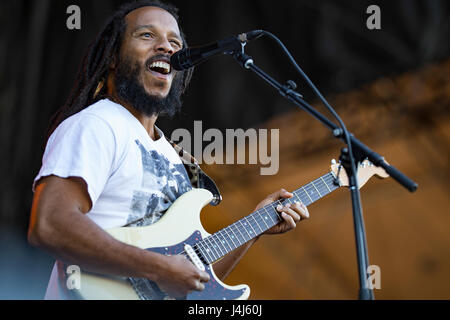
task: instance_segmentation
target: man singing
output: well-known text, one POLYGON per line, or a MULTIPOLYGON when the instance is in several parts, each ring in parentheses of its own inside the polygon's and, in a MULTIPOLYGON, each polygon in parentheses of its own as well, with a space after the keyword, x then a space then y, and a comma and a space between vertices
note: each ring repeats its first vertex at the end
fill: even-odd
MULTIPOLYGON (((138 248, 116 240, 104 230, 124 226, 146 226, 157 222, 176 199, 193 188, 189 175, 178 153, 155 124, 159 116, 173 116, 182 106, 181 98, 192 76, 192 71, 177 72, 170 67, 170 56, 188 45, 178 24, 177 8, 158 1, 139 1, 124 5, 110 18, 86 53, 73 89, 66 103, 52 119, 42 165, 33 185, 34 195, 28 237, 30 243, 50 253, 56 260, 46 293, 46 299, 68 299, 72 297, 67 287, 65 265, 77 265, 83 270, 104 274, 149 279, 171 297, 181 298, 194 291, 202 291, 210 278, 208 273, 197 268, 182 255, 168 256, 138 248)), ((300 203, 278 207, 282 221, 263 234, 280 234, 295 228, 297 222, 309 216, 307 208, 300 203)), ((238 248, 213 265, 215 274, 223 281, 250 247, 257 241, 257 237, 238 248)), ((256 210, 279 199, 292 198, 292 194, 283 189, 270 195, 259 204, 256 210)))

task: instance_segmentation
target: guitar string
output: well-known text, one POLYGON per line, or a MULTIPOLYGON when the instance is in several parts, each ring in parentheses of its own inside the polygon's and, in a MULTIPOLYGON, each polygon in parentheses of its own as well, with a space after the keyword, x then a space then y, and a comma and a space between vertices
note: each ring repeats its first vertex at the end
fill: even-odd
MULTIPOLYGON (((227 238, 222 234, 225 233, 227 237, 231 239, 236 249, 238 247, 234 243, 234 237, 227 229, 233 230, 231 225, 221 230, 209 237, 204 239, 208 239, 211 247, 212 243, 212 247, 218 255, 220 257, 224 255, 222 249, 223 248, 225 250, 225 254, 231 251, 227 249, 226 244, 227 244, 229 248, 233 250, 233 249, 230 245, 230 240, 226 241, 220 241, 220 235, 223 239, 227 240, 227 238), (217 241, 222 244, 222 248, 220 246, 217 241)), ((313 187, 317 191, 319 196, 315 201, 319 199, 332 191, 324 182, 324 178, 325 177, 321 177, 313 181, 317 184, 320 180, 323 184, 318 186, 309 184, 303 187, 304 191, 310 191, 313 187)), ((250 217, 256 222, 255 226, 258 226, 261 232, 257 232, 253 229, 254 233, 256 236, 262 233, 270 228, 262 229, 260 224, 257 220, 256 217, 262 218, 261 215, 257 215, 258 211, 255 212, 239 221, 242 226, 242 220, 246 220, 248 221, 250 217)), ((250 239, 246 240, 246 237, 243 237, 245 241, 250 240, 253 238, 248 232, 250 231, 245 227, 245 223, 241 229, 237 223, 233 225, 238 228, 239 232, 243 232, 240 230, 245 230, 249 234, 249 238, 250 239)), ((196 246, 196 253, 200 252, 202 256, 205 256, 205 254, 199 250, 201 249, 206 250, 202 242, 198 242, 198 249, 196 246)), ((208 254, 214 258, 214 260, 208 259, 211 257, 203 257, 205 258, 212 261, 216 260, 217 258, 214 253, 212 250, 212 254, 208 254)), ((331 178, 332 179, 327 179, 329 183, 334 183, 334 177, 330 176, 325 178, 331 178)), ((276 202, 280 202, 283 200, 290 200, 288 199, 281 199, 276 202)), ((300 188, 297 192, 303 190, 300 188)), ((267 206, 261 209, 267 209, 267 206)), ((265 223, 264 219, 261 220, 265 223)), ((273 203, 271 207, 274 207, 273 203)), ((235 238, 238 240, 240 238, 235 238)), ((238 244, 242 245, 241 243, 238 244)), ((337 188, 332 188, 335 189, 337 188)), ((294 194, 295 196, 295 191, 294 194)), ((251 222, 250 225, 251 227, 251 222)))
MULTIPOLYGON (((204 239, 196 244, 197 245, 201 246, 201 249, 204 249, 204 246, 205 240, 215 237, 222 236, 222 238, 226 239, 224 235, 223 236, 224 231, 228 237, 229 237, 234 244, 234 240, 232 239, 237 239, 239 246, 245 243, 245 242, 249 240, 246 240, 245 234, 242 230, 247 230, 247 234, 248 233, 248 229, 246 229, 242 223, 243 219, 248 219, 248 217, 244 217, 244 218, 238 221, 231 225, 204 239), (241 233, 242 237, 237 236, 232 227, 241 233), (246 241, 244 242, 240 242, 239 239, 244 239, 246 241), (241 228, 238 223, 239 223, 243 226, 241 228)), ((256 220, 253 216, 258 214, 260 212, 256 211, 249 215, 249 217, 251 216, 256 220)), ((269 204, 268 206, 260 209, 260 210, 263 209, 267 210, 268 209, 266 208, 271 206, 269 204)), ((223 246, 225 250, 229 252, 229 250, 227 250, 225 246, 223 246)), ((214 251, 212 256, 215 260, 214 251)), ((262 227, 259 227, 261 231, 262 231, 262 227)), ((231 248, 229 244, 227 245, 231 248)), ((252 238, 250 237, 249 241, 252 238)), ((236 249, 238 246, 235 246, 236 249)), ((218 252, 217 249, 216 252, 218 252)), ((204 254, 201 255, 204 256, 204 254)), ((198 249, 197 252, 198 254, 198 249)))
POLYGON ((234 232, 232 226, 223 229, 211 236, 206 238, 194 245, 195 251, 198 255, 200 253, 203 258, 209 262, 216 260, 229 252, 238 247, 234 242, 234 238, 239 242, 239 246, 269 229, 270 228, 262 228, 255 215, 251 215, 244 220, 238 222, 240 223, 233 226, 242 234, 242 243, 239 239, 241 238, 234 236, 234 232), (256 222, 255 227, 258 226, 259 232, 254 229, 254 233, 246 227, 247 223, 242 221, 250 220, 250 216, 256 222), (242 230, 245 230, 248 235, 247 238, 242 230), (230 244, 232 241, 234 248, 230 244))
MULTIPOLYGON (((261 217, 261 213, 260 210, 265 209, 266 212, 268 207, 275 207, 275 204, 283 202, 289 202, 290 199, 280 199, 271 204, 264 207, 254 212, 246 217, 206 238, 194 245, 196 254, 200 254, 204 259, 213 261, 216 260, 224 255, 220 246, 215 238, 219 239, 226 254, 230 252, 223 243, 228 244, 228 247, 233 248, 229 245, 230 240, 226 241, 220 241, 219 235, 224 239, 227 240, 223 234, 225 232, 227 237, 231 239, 235 247, 233 239, 235 234, 232 228, 233 226, 243 235, 242 230, 245 230, 249 237, 248 241, 244 235, 243 238, 244 242, 240 243, 239 241, 240 246, 255 237, 261 234, 268 229, 263 230, 254 216, 261 217), (262 232, 257 232, 253 229, 255 231, 254 236, 250 236, 249 231, 242 223, 243 219, 248 221, 249 217, 252 217, 256 224, 262 232), (215 250, 213 251, 207 249, 205 251, 205 245, 215 250), (205 257, 205 252, 202 252, 201 249, 207 253, 210 257, 205 257), (233 232, 233 236, 227 229, 229 229, 233 232), (210 244, 208 245, 205 240, 208 240, 210 244), (215 256, 214 251, 217 253, 218 257, 215 256), (241 228, 237 223, 237 222, 241 224, 241 228), (211 255, 208 251, 212 251, 211 255), (213 260, 210 259, 211 256, 213 260)), ((308 205, 316 201, 339 187, 334 185, 334 176, 330 173, 329 173, 294 191, 294 197, 301 198, 297 194, 302 191, 310 198, 312 197, 306 192, 311 191, 311 195, 314 196, 314 192, 313 188, 317 191, 318 195, 317 199, 310 199, 314 201, 304 205, 308 205), (318 182, 322 182, 322 184, 318 186, 313 184, 317 184, 318 182), (331 186, 333 190, 330 189, 331 186)), ((303 202, 309 202, 304 199, 303 202)), ((239 236, 235 238, 239 240, 239 236)), ((185 254, 184 250, 181 254, 185 254)))
MULTIPOLYGON (((293 203, 288 201, 296 197, 300 200, 307 206, 320 199, 338 188, 335 184, 335 177, 330 173, 328 173, 307 184, 293 192, 294 196, 293 198, 284 199, 280 199, 254 212, 248 216, 243 218, 235 223, 196 243, 193 247, 195 253, 200 254, 205 260, 209 260, 201 250, 202 248, 205 252, 205 245, 213 249, 212 254, 207 253, 216 260, 224 255, 220 246, 215 238, 219 239, 219 242, 223 244, 227 243, 232 250, 228 250, 225 245, 221 245, 226 254, 234 250, 229 244, 230 241, 220 241, 219 236, 220 234, 223 239, 227 240, 223 234, 224 231, 234 244, 234 238, 235 234, 232 228, 233 226, 243 235, 242 230, 245 230, 249 237, 248 241, 244 235, 243 238, 244 242, 240 243, 240 246, 271 228, 263 230, 254 216, 261 216, 261 211, 263 208, 266 212, 268 207, 274 209, 275 205, 281 204, 286 202, 293 203), (249 222, 254 232, 249 231, 245 226, 246 224, 242 225, 243 219, 248 221, 248 217, 252 217, 256 224, 262 232, 257 232, 253 228, 249 222), (297 194, 302 191, 312 201, 305 201, 306 197, 302 200, 300 195, 297 194), (233 236, 227 229, 229 229, 233 232, 233 236), (218 257, 215 257, 214 251, 217 253, 218 257), (210 245, 205 242, 209 239, 210 245), (211 243, 213 239, 216 244, 211 243), (239 227, 238 223, 239 223, 243 226, 239 227), (251 232, 254 236, 249 236, 251 232), (311 198, 316 196, 316 199, 311 198)), ((185 254, 184 250, 179 254, 185 254)), ((278 218, 280 214, 277 212, 278 218)), ((240 240, 237 236, 236 239, 240 240)))
MULTIPOLYGON (((206 240, 211 240, 208 242, 212 243, 212 238, 216 237, 217 239, 220 234, 225 240, 223 233, 224 231, 231 239, 235 238, 238 240, 239 246, 252 239, 253 238, 249 235, 250 238, 247 240, 242 230, 246 230, 248 235, 248 231, 241 222, 248 217, 245 217, 233 224, 202 240, 192 247, 195 247, 195 251, 198 255, 200 249, 203 249, 210 257, 206 257, 204 253, 200 252, 203 257, 209 260, 212 260, 208 258, 212 257, 215 258, 211 261, 218 260, 214 253, 215 252, 207 249, 205 250, 205 243, 207 246, 206 240), (241 233, 242 237, 239 237, 234 233, 233 226, 241 233), (239 239, 243 239, 245 241, 240 243, 239 239), (233 234, 233 235, 227 230, 228 228, 233 234), (238 223, 238 222, 243 226, 241 228, 238 223), (213 253, 211 254, 208 252, 210 251, 213 253)), ((223 256, 223 252, 219 253, 216 248, 217 248, 221 251, 219 245, 218 247, 217 242, 214 238, 216 245, 212 245, 219 257, 223 256)), ((231 252, 224 247, 226 253, 231 252)), ((256 211, 250 215, 254 215, 259 212, 256 211)), ((262 208, 267 210, 266 207, 262 208)), ((260 228, 261 232, 262 230, 261 226, 260 228)), ((229 244, 227 245, 231 248, 229 244)))
MULTIPOLYGON (((222 249, 227 253, 231 251, 227 249, 226 245, 232 249, 229 243, 233 242, 234 245, 234 237, 230 236, 230 232, 228 232, 227 227, 219 231, 215 234, 208 238, 211 238, 209 242, 212 243, 211 239, 217 244, 212 246, 219 255, 219 256, 223 255, 222 249), (231 241, 222 234, 226 232, 226 236, 230 238, 231 241), (228 241, 221 241, 219 236, 228 241), (222 243, 222 248, 221 248, 218 243, 222 243)), ((243 227, 240 227, 236 224, 239 231, 242 233, 241 230, 245 230, 251 240, 253 237, 248 232, 258 235, 269 229, 267 227, 264 231, 259 221, 255 218, 258 217, 262 218, 261 215, 257 215, 258 211, 257 211, 239 221, 242 226, 242 221, 249 221, 250 217, 256 222, 255 227, 257 226, 261 232, 257 232, 252 226, 251 222, 248 223, 252 228, 254 232, 250 231, 246 226, 245 228, 246 222, 243 227)), ((324 177, 321 177, 313 181, 316 183, 320 182, 324 185, 309 185, 308 187, 304 186, 307 191, 313 188, 318 192, 319 196, 316 200, 317 200, 331 192, 330 188, 324 183, 324 177)), ((334 181, 332 176, 326 178, 331 178, 331 180, 327 179, 329 183, 334 181)), ((283 200, 290 200, 288 199, 280 199, 283 200)), ((261 220, 265 223, 264 219, 261 220)), ((243 238, 246 239, 245 235, 243 238)), ((231 230, 233 228, 228 228, 231 230)))

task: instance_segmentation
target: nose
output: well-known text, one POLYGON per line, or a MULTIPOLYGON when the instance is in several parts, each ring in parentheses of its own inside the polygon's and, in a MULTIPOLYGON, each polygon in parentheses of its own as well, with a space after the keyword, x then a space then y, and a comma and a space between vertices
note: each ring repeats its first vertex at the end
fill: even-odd
POLYGON ((166 53, 172 55, 174 52, 174 50, 172 46, 166 37, 161 37, 159 42, 157 43, 156 47, 156 51, 162 53, 166 53))

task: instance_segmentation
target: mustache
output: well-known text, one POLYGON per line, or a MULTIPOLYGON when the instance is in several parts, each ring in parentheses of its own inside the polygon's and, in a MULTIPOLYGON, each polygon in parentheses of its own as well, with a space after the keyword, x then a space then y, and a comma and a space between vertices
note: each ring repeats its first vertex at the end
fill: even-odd
POLYGON ((165 54, 158 54, 154 56, 147 59, 144 66, 148 68, 153 62, 158 61, 163 61, 169 64, 170 66, 170 57, 172 56, 165 54))

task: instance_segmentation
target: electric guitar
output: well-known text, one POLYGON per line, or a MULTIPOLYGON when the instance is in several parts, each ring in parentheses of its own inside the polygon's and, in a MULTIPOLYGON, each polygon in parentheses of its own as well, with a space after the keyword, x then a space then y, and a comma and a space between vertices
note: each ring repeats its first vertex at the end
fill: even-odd
MULTIPOLYGON (((212 193, 204 189, 194 189, 186 193, 176 200, 163 217, 155 224, 145 227, 124 227, 107 230, 114 238, 125 243, 147 250, 167 255, 183 254, 196 266, 210 275, 210 281, 206 282, 204 291, 195 291, 188 294, 184 299, 191 300, 214 300, 247 299, 250 293, 250 288, 246 285, 228 286, 219 280, 212 269, 212 264, 230 252, 263 233, 279 223, 282 219, 276 209, 277 205, 281 203, 292 203, 300 200, 307 206, 327 195, 340 187, 348 186, 348 179, 345 171, 340 164, 332 162, 330 172, 294 191, 293 198, 279 200, 256 211, 227 227, 211 235, 206 232, 202 226, 200 219, 200 211, 213 200, 212 193)), ((95 274, 81 271, 80 289, 75 291, 77 298, 98 300, 173 299, 158 288, 157 284, 146 279, 127 278, 95 274)), ((375 166, 366 160, 359 165, 357 174, 359 187, 363 186, 373 175, 383 178, 389 177, 384 170, 375 166)))

